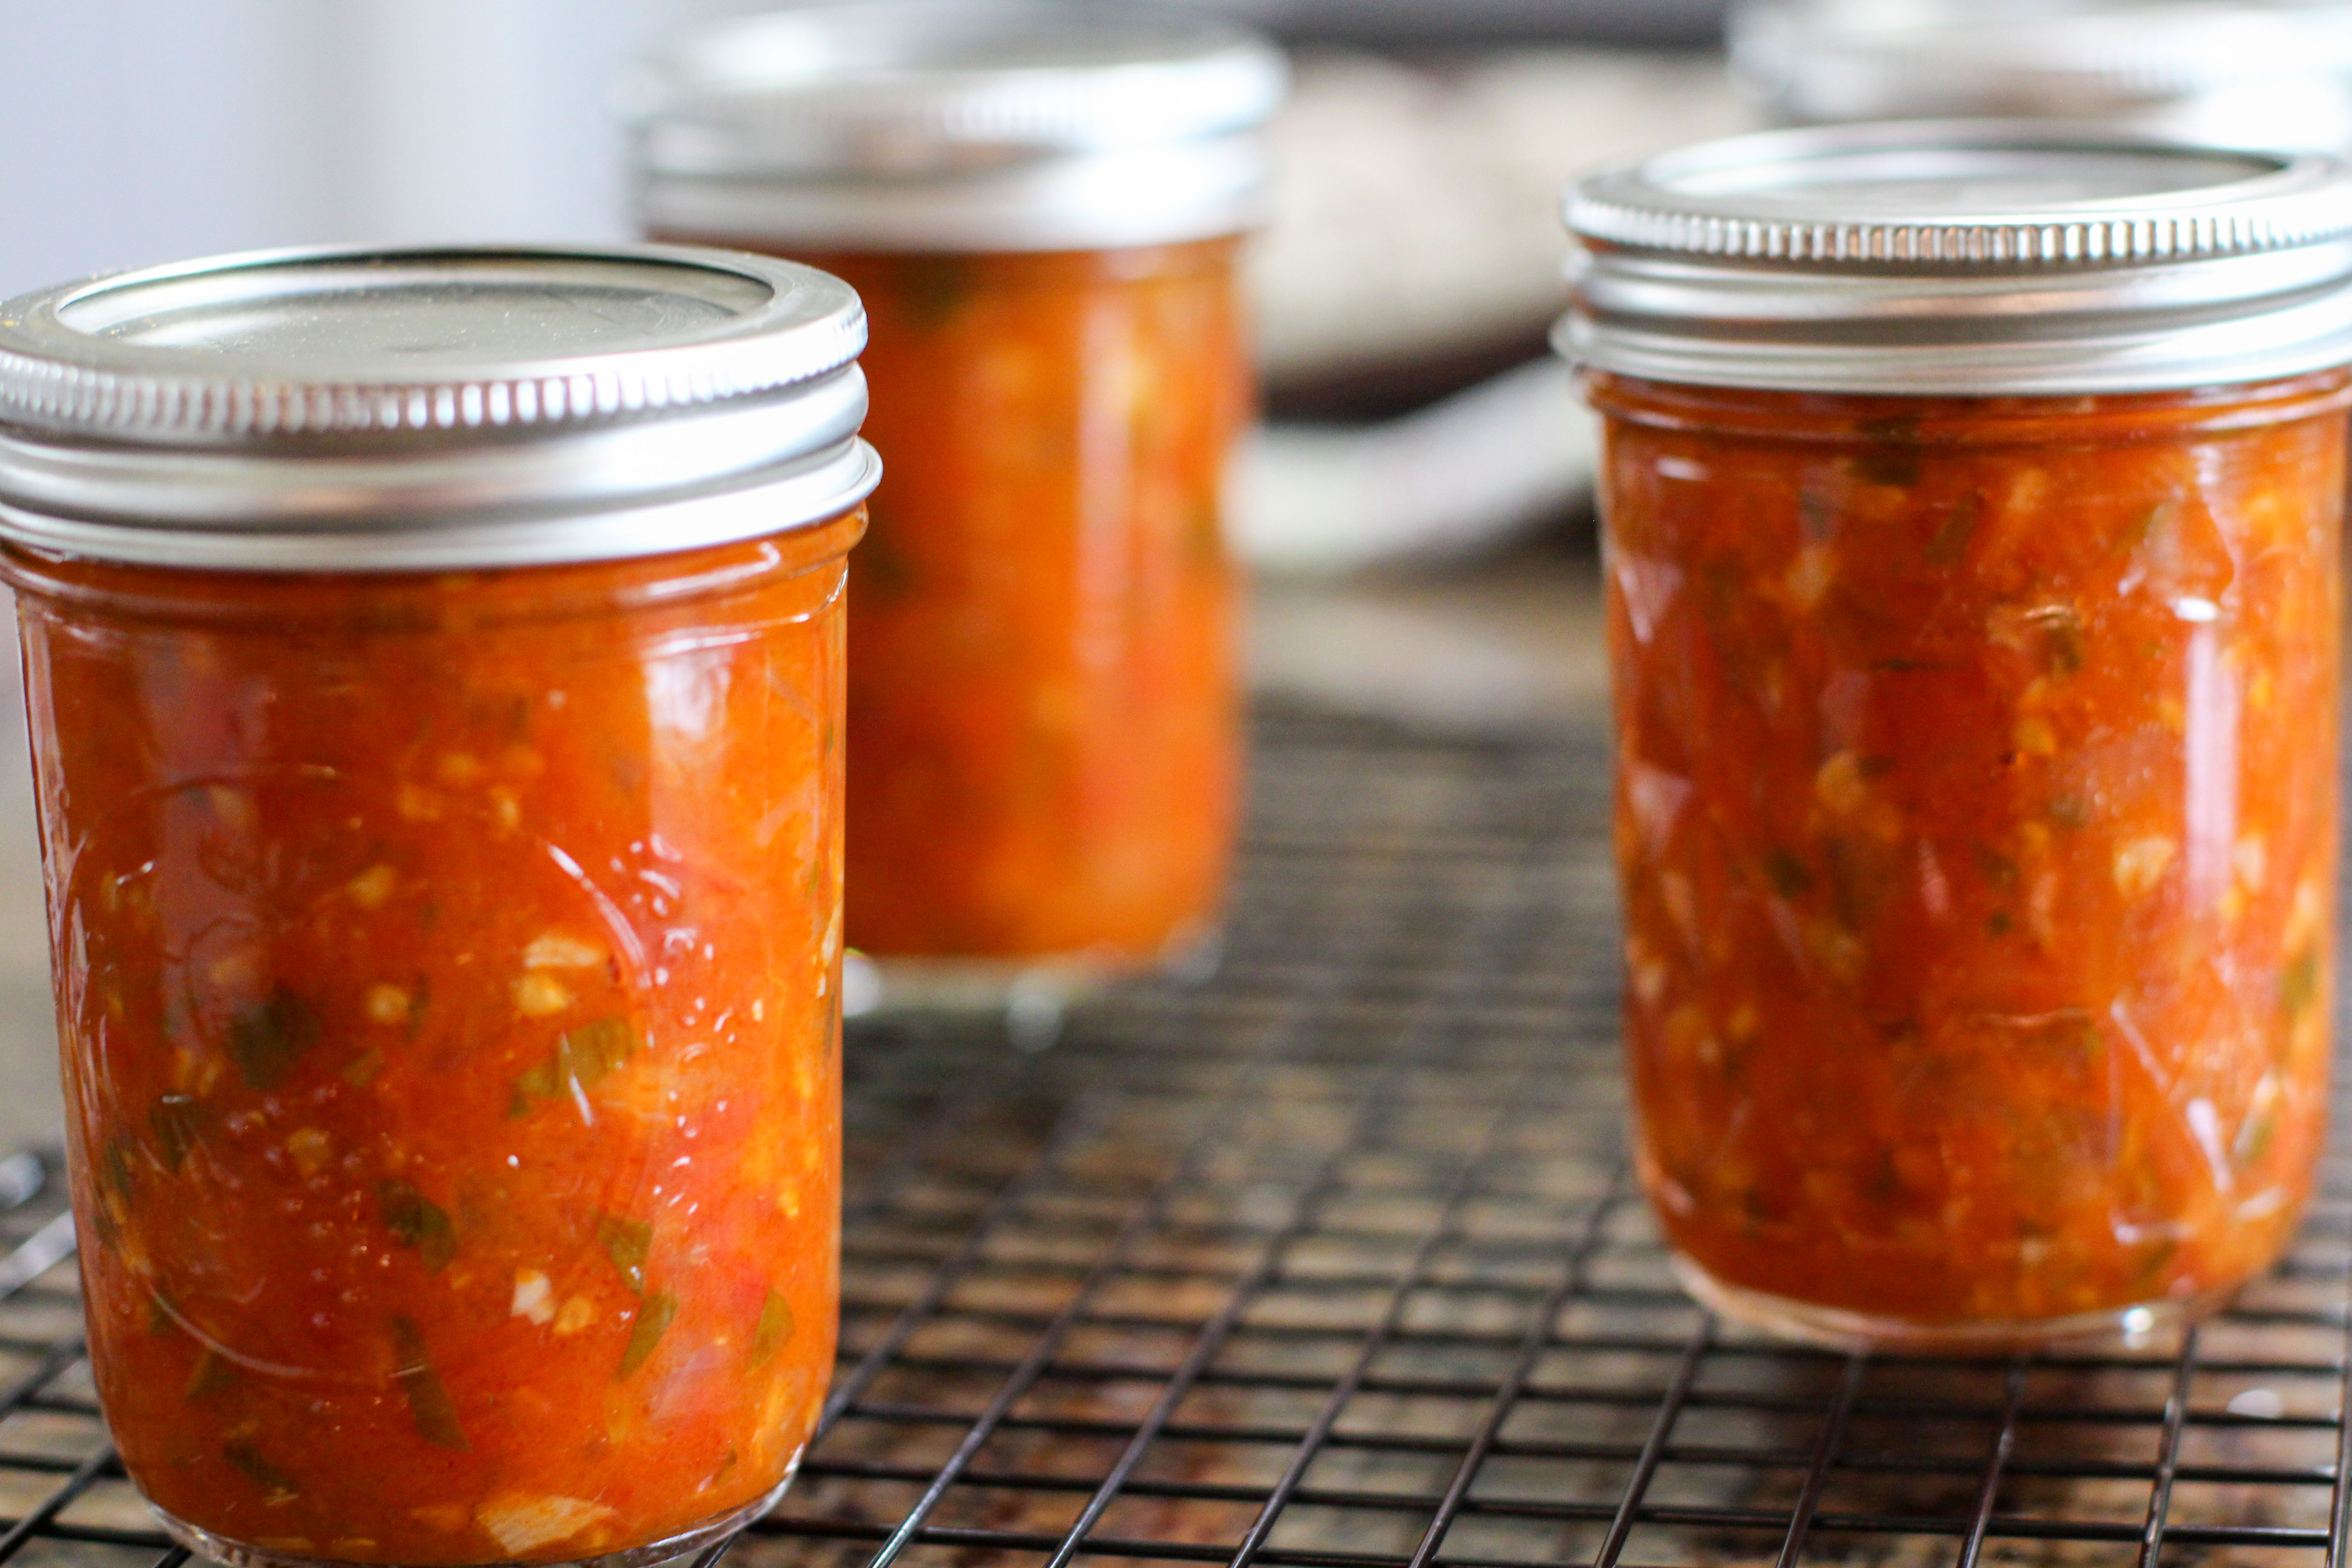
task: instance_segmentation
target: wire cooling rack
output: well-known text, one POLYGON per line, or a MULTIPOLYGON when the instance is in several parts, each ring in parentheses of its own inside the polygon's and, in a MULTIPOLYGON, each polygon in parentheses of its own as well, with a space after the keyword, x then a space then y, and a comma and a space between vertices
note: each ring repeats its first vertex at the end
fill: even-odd
MULTIPOLYGON (((860 1026, 851 1043, 843 1357, 824 1429, 786 1501, 734 1549, 739 1568, 1183 1563, 1381 1568, 1487 1564, 2328 1563, 2345 1531, 2351 1206, 2340 1155, 2294 1255, 2202 1329, 2128 1349, 1993 1363, 1841 1356, 1778 1345, 1712 1320, 1680 1296, 1625 1166, 1603 741, 1598 729, 1471 742, 1293 711, 1262 718, 1254 814, 1226 961, 1213 979, 1126 992, 1080 1010, 1055 1047, 1024 1056, 998 1027, 911 1020, 860 1026)), ((34 1268, 62 1241, 55 1182, 0 1163, 0 1246, 32 1247, 0 1272, 0 1562, 176 1565, 110 1458, 81 1358, 70 1268, 34 1268)))

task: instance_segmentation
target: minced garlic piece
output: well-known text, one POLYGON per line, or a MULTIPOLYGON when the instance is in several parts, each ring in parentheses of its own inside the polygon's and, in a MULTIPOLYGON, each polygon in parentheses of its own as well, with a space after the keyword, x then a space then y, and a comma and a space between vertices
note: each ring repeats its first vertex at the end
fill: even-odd
POLYGON ((1835 579, 1838 563, 1834 552, 1827 545, 1813 542, 1800 549, 1784 576, 1783 584, 1794 607, 1802 612, 1811 612, 1818 605, 1835 579))
POLYGON ((257 986, 262 970, 261 955, 252 949, 242 949, 213 961, 205 969, 206 979, 213 986, 225 990, 247 989, 257 986))
POLYGON ((535 1018, 549 1016, 561 1012, 572 1005, 574 998, 570 989, 551 975, 541 971, 530 971, 513 984, 513 995, 518 1011, 526 1017, 535 1018))
POLYGON ((364 994, 363 1005, 368 1017, 377 1024, 389 1026, 405 1023, 411 1015, 413 1001, 410 992, 401 986, 387 983, 379 983, 370 986, 364 994))
POLYGON ((1853 751, 1841 751, 1824 762, 1816 773, 1813 788, 1816 798, 1824 808, 1838 816, 1850 816, 1861 810, 1868 799, 1868 789, 1864 777, 1859 759, 1853 751))
POLYGON ((2250 835, 2238 839, 2233 846, 2231 855, 2232 868, 2239 881, 2250 891, 2259 891, 2263 886, 2268 869, 2266 838, 2260 835, 2250 835))
POLYGON ((257 816, 252 796, 244 791, 226 786, 214 786, 207 791, 207 798, 215 814, 226 826, 241 833, 250 832, 255 826, 257 816))
POLYGON ((364 910, 372 910, 383 907, 396 891, 397 873, 390 865, 379 863, 360 873, 345 885, 345 893, 354 904, 364 910))
POLYGON ((1629 936, 1626 942, 1626 963, 1629 980, 1635 995, 1645 1004, 1654 1004, 1664 992, 1668 976, 1665 964, 1650 952, 1647 947, 1637 939, 1629 936))
POLYGON ((540 1270, 525 1268, 516 1272, 509 1315, 524 1318, 535 1324, 544 1326, 552 1321, 556 1314, 556 1307, 549 1276, 540 1270))
POLYGON ((587 968, 604 964, 606 955, 604 949, 577 937, 551 931, 537 937, 524 950, 523 963, 526 970, 587 968))
POLYGON ((324 1131, 315 1128, 305 1128, 291 1133, 286 1140, 286 1151, 305 1175, 315 1174, 328 1163, 332 1154, 331 1139, 324 1131))
POLYGON ((611 1507, 582 1499, 552 1494, 539 1495, 510 1492, 498 1495, 482 1503, 476 1512, 476 1521, 508 1555, 520 1556, 569 1539, 617 1516, 611 1507))
POLYGON ((2154 889, 2177 857, 2178 846, 2171 838, 2158 835, 2147 835, 2132 840, 2116 850, 2114 862, 2114 878, 2118 889, 2129 898, 2139 898, 2154 889))
POLYGON ((1859 978, 1864 967, 1868 954, 1862 940, 1853 931, 1832 920, 1817 919, 1805 922, 1804 938, 1808 952, 1836 977, 1848 983, 1859 978))

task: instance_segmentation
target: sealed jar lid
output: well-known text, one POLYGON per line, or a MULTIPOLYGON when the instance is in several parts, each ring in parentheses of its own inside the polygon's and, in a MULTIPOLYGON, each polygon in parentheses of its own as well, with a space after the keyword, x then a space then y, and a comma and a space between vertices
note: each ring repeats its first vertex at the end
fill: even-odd
POLYGON ((1042 250, 1175 242, 1237 232, 1259 221, 1269 170, 1260 129, 1282 101, 1287 74, 1281 52, 1255 34, 1198 13, 1099 0, 865 0, 733 20, 688 33, 630 73, 621 98, 635 131, 642 217, 656 232, 785 241, 817 247, 954 250, 1042 250))
POLYGON ((2097 119, 2185 141, 2301 151, 2352 148, 2352 5, 2340 0, 1751 0, 1733 11, 1728 26, 1736 75, 1784 119, 1801 123, 1956 116, 2025 116, 2097 119))
POLYGON ((834 517, 871 492, 880 466, 856 434, 866 412, 864 309, 846 284, 816 269, 760 257, 676 247, 284 250, 219 258, 67 284, 0 304, 0 537, 43 549, 106 559, 220 569, 369 571, 490 566, 619 558, 743 540, 834 517))
POLYGON ((1571 304, 1558 338, 1562 351, 1585 365, 1656 380, 1798 390, 1974 395, 2129 392, 2243 383, 2352 363, 2352 166, 2331 157, 2200 149, 2094 129, 2021 121, 1883 123, 1767 132, 1706 143, 1601 174, 1570 191, 1566 220, 1581 245, 1571 268, 1571 304))

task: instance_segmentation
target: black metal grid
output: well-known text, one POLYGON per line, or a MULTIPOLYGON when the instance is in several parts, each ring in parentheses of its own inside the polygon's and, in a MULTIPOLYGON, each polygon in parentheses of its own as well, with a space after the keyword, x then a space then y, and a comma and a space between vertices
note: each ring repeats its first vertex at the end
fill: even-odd
MULTIPOLYGON (((1055 1049, 1024 1056, 994 1027, 907 1022, 861 1027, 852 1040, 843 1357, 824 1428, 787 1501, 734 1550, 740 1568, 1162 1562, 1368 1568, 1431 1564, 2336 1563, 2352 1433, 2342 1418, 2352 1365, 2352 1184, 2340 1154, 2295 1254, 2220 1319, 2139 1348, 1991 1363, 1837 1356, 1777 1345, 1711 1320, 1679 1294, 1624 1165, 1604 743, 1597 726, 1505 741, 1447 739, 1294 711, 1262 721, 1254 816, 1227 962, 1211 982, 1138 990, 1082 1009, 1055 1049)), ((0 1260, 0 1562, 177 1566, 111 1459, 81 1359, 71 1268, 24 1281, 0 1260)), ((26 1200, 0 1164, 0 1249, 58 1238, 56 1183, 26 1200)))

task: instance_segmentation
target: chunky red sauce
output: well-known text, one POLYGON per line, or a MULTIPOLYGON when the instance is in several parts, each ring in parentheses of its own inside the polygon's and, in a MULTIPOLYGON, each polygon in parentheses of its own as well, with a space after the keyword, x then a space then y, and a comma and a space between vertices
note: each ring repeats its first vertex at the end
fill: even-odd
POLYGON ((2335 899, 2339 510, 2344 491, 2343 375, 2205 394, 2059 400, 1839 397, 1680 388, 1595 374, 1590 389, 1610 419, 1605 476, 1612 638, 1620 731, 1618 847, 1626 896, 1629 1044, 1644 1183, 1674 1246, 1718 1283, 1914 1329, 2044 1321, 2164 1300, 2207 1302, 2263 1268, 2283 1248, 2308 1194, 2324 1119, 2335 899))
POLYGON ((21 603, 63 1026, 72 1167, 95 1370, 108 1417, 133 1481, 169 1513, 218 1537, 283 1554, 403 1563, 573 1559, 656 1542, 767 1498, 809 1436, 830 1372, 835 1318, 843 554, 861 527, 856 515, 768 541, 646 561, 465 575, 282 576, 174 572, 11 555, 21 603))
POLYGON ((848 902, 851 943, 881 955, 1087 957, 1143 962, 1203 935, 1218 917, 1231 850, 1237 784, 1235 581, 1220 525, 1226 462, 1251 407, 1232 239, 1168 247, 1046 255, 793 254, 849 281, 866 302, 872 336, 861 361, 875 395, 866 431, 887 464, 869 535, 852 562, 848 902))

